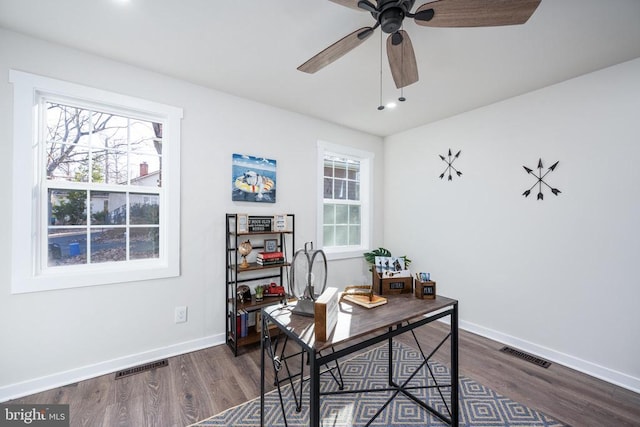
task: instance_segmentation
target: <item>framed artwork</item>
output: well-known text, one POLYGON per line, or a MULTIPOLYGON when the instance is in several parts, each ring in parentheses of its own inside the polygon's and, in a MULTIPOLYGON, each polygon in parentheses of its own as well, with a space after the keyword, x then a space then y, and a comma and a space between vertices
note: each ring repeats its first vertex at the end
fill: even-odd
POLYGON ((277 246, 278 242, 277 239, 265 239, 264 242, 264 252, 269 253, 276 252, 277 250, 277 246))
POLYGON ((251 202, 272 203, 276 203, 276 162, 275 160, 239 154, 232 154, 232 201, 244 201, 251 202))

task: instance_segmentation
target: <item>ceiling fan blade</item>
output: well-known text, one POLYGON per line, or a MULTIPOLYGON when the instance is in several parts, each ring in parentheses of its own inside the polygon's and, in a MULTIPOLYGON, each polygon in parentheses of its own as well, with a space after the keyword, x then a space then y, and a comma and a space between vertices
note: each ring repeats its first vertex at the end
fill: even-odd
POLYGON ((387 54, 393 78, 397 88, 402 88, 417 82, 419 78, 414 50, 408 34, 404 30, 400 30, 395 33, 390 35, 387 39, 387 54))
POLYGON ((363 12, 364 10, 365 9, 361 9, 358 5, 359 0, 329 0, 337 4, 353 9, 363 12))
POLYGON ((351 33, 328 47, 308 60, 297 68, 299 70, 308 73, 314 73, 338 59, 362 43, 373 34, 374 27, 363 27, 351 33))
POLYGON ((423 5, 416 10, 415 21, 418 25, 434 27, 473 27, 496 26, 515 25, 524 24, 530 18, 542 0, 437 0, 423 5))

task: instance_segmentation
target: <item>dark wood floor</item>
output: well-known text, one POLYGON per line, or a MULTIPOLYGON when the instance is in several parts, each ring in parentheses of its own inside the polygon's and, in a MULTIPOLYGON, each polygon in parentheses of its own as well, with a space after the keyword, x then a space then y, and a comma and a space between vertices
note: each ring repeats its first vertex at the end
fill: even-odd
MULTIPOLYGON (((223 345, 170 358, 168 367, 161 368, 116 380, 112 374, 40 393, 10 402, 17 403, 70 404, 71 426, 185 426, 259 396, 260 360, 259 346, 253 346, 235 359, 227 347, 223 345)), ((514 400, 541 411, 563 422, 576 427, 603 426, 640 426, 640 395, 555 364, 545 369, 500 352, 501 344, 461 330, 459 348, 460 374, 471 378, 514 400)), ((446 332, 447 326, 438 323, 418 329, 418 339, 426 345, 437 342, 446 332)), ((446 362, 449 356, 443 346, 444 352, 436 358, 446 362)), ((411 344, 409 338, 401 338, 411 344)))

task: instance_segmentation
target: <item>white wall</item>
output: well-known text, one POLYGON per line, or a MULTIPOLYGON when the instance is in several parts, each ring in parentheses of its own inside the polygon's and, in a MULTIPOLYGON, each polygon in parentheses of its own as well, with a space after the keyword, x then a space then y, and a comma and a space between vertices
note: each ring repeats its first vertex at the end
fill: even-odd
POLYGON ((640 392, 640 282, 636 268, 640 258, 640 59, 638 59, 385 139, 385 245, 394 253, 405 253, 414 260, 413 270, 430 271, 440 293, 460 300, 461 326, 520 347, 640 392), (559 160, 558 168, 547 176, 547 182, 563 192, 556 197, 545 188, 543 201, 536 200, 537 189, 527 199, 521 194, 536 181, 522 167, 535 168, 540 157, 547 168, 559 160), (463 151, 454 164, 464 173, 450 182, 437 178, 446 165, 437 155, 446 155, 449 149, 463 151))
MULTIPOLYGON (((306 241, 315 241, 316 142, 322 140, 375 152, 377 185, 382 186, 382 142, 380 138, 228 95, 164 76, 0 29, 0 83, 0 135, 0 200, 11 201, 12 167, 12 87, 8 82, 8 72, 11 68, 173 105, 184 108, 182 127, 182 159, 181 243, 181 277, 173 279, 16 295, 10 295, 10 237, 12 220, 9 208, 0 210, 3 238, 0 242, 0 401, 138 363, 224 341, 224 216, 225 212, 242 212, 267 214, 287 212, 296 214, 296 241, 299 248, 306 241), (278 189, 276 205, 231 202, 231 155, 235 152, 277 159, 278 189), (190 318, 186 324, 173 324, 174 306, 188 305, 190 318)), ((360 283, 364 266, 362 259, 331 262, 330 281, 334 283, 360 283)), ((382 202, 377 200, 374 222, 374 242, 382 242, 382 202)))

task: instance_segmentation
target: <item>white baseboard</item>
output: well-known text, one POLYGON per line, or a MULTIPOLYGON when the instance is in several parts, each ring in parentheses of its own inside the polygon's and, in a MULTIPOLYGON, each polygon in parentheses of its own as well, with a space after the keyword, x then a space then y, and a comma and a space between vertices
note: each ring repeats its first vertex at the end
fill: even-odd
POLYGON ((573 369, 578 371, 640 394, 640 379, 596 364, 570 355, 547 348, 531 342, 527 341, 466 321, 459 321, 459 327, 465 330, 532 354, 537 356, 573 369))
POLYGON ((97 363, 54 374, 0 387, 0 402, 4 402, 54 388, 59 387, 114 372, 119 370, 194 351, 225 343, 225 334, 223 333, 160 348, 97 363))
MULTIPOLYGON (((127 368, 225 343, 225 334, 218 334, 161 348, 98 363, 50 375, 0 387, 0 402, 4 402, 54 388, 63 386, 127 368)), ((560 364, 640 394, 640 379, 536 344, 466 321, 459 321, 459 328, 533 354, 553 362, 560 364)), ((449 323, 447 319, 441 319, 444 323, 449 323)))

